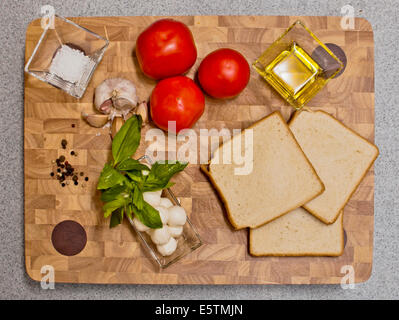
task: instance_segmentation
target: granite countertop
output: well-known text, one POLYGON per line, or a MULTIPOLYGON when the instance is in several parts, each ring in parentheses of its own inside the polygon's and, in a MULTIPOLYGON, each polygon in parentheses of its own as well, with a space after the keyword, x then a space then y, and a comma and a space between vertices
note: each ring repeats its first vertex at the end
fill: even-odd
POLYGON ((25 272, 24 261, 23 194, 23 78, 25 30, 30 21, 40 16, 41 5, 49 4, 55 7, 56 12, 63 16, 171 15, 330 15, 341 16, 341 8, 349 1, 313 0, 306 1, 296 0, 260 0, 174 1, 141 1, 123 0, 103 1, 71 0, 38 2, 29 0, 14 1, 5 0, 0 2, 0 37, 1 41, 0 62, 1 81, 0 88, 1 97, 0 140, 1 155, 0 162, 0 210, 3 222, 0 227, 0 299, 160 299, 168 296, 177 299, 223 299, 227 297, 234 299, 371 299, 399 299, 399 274, 397 270, 399 258, 398 166, 396 160, 399 156, 399 127, 396 119, 399 115, 399 99, 397 81, 399 70, 399 43, 397 38, 399 33, 397 0, 372 1, 352 1, 356 16, 363 17, 370 21, 374 29, 375 51, 375 103, 376 143, 381 151, 376 163, 374 264, 371 278, 365 283, 357 284, 354 289, 343 290, 340 286, 315 285, 311 286, 208 286, 88 285, 55 284, 55 290, 42 290, 39 283, 32 281, 25 272))

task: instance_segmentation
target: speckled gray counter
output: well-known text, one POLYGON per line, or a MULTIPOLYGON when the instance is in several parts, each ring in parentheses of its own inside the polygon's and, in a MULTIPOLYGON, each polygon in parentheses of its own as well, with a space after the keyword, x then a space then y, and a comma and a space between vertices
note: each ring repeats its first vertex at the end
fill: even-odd
POLYGON ((235 299, 354 299, 399 298, 399 249, 398 174, 399 140, 397 119, 399 115, 399 94, 397 82, 399 71, 399 23, 399 1, 351 1, 357 15, 368 19, 374 28, 375 44, 375 87, 376 91, 375 102, 376 142, 380 150, 380 157, 376 160, 375 219, 375 240, 373 273, 369 281, 358 285, 352 290, 344 290, 339 286, 168 286, 126 285, 79 285, 57 284, 55 290, 42 290, 39 284, 29 279, 24 270, 23 197, 23 74, 25 29, 30 21, 40 16, 40 7, 45 4, 53 5, 59 14, 65 16, 169 15, 215 15, 219 14, 303 15, 340 15, 341 8, 350 1, 319 0, 302 1, 298 0, 236 1, 232 0, 194 1, 140 1, 125 0, 81 1, 65 0, 61 1, 1 0, 0 5, 0 68, 1 76, 0 91, 1 95, 0 138, 0 210, 2 221, 0 228, 0 299, 138 299, 159 299, 172 297, 178 299, 230 298, 235 299))

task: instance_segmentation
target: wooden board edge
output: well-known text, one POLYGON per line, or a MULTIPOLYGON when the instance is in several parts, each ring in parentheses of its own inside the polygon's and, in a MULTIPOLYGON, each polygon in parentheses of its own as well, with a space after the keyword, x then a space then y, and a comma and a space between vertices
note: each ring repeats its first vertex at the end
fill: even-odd
MULTIPOLYGON (((282 284, 294 284, 291 282, 285 282, 283 281, 278 283, 270 282, 265 282, 259 281, 258 283, 250 282, 242 282, 238 283, 224 282, 222 281, 214 284, 193 282, 188 281, 186 282, 184 281, 180 283, 174 282, 167 282, 162 283, 163 284, 186 285, 184 284, 205 285, 242 285, 253 284, 257 285, 282 284)), ((152 284, 141 282, 84 282, 62 281, 55 281, 58 283, 83 283, 108 284, 140 284, 159 285, 160 283, 150 283, 152 284)), ((28 264, 27 255, 26 245, 24 249, 25 263, 25 270, 29 278, 33 280, 38 282, 41 280, 40 277, 36 277, 35 274, 28 264)), ((371 260, 370 266, 369 270, 360 277, 359 278, 355 277, 355 283, 363 283, 368 281, 372 277, 373 260, 371 260)), ((25 179, 24 181, 24 223, 25 235, 24 244, 26 241, 26 223, 25 221, 26 217, 25 213, 26 209, 25 200, 25 179)), ((354 18, 357 19, 363 20, 370 26, 370 30, 359 30, 362 31, 369 31, 374 32, 371 23, 367 19, 361 18, 354 18)), ((26 32, 29 32, 29 28, 41 18, 32 20, 28 25, 26 32)), ((375 115, 375 99, 373 99, 373 103, 372 106, 375 115)), ((373 213, 373 215, 373 228, 375 220, 373 213)), ((375 61, 373 58, 373 65, 375 68, 375 61)), ((373 50, 375 43, 373 37, 373 50)), ((24 85, 24 93, 26 90, 25 83, 24 85)), ((24 160, 25 158, 25 146, 24 148, 24 160)), ((373 193, 375 193, 375 189, 373 185, 373 193)), ((355 272, 359 269, 355 266, 355 272)), ((374 134, 375 132, 375 122, 374 124, 374 134)), ((24 136, 25 134, 25 125, 24 127, 24 136)), ((311 282, 303 284, 312 284, 311 282)), ((326 284, 321 282, 317 284, 326 284)), ((87 17, 90 18, 98 18, 96 17, 87 17)), ((337 285, 341 282, 336 282, 337 285)), ((107 18, 113 18, 111 17, 104 17, 107 18)), ((328 284, 334 284, 333 282, 328 284)), ((374 136, 373 143, 375 139, 374 136)), ((375 76, 374 81, 375 83, 375 76)), ((26 59, 26 53, 25 56, 26 59)), ((25 102, 25 96, 24 99, 25 102)))

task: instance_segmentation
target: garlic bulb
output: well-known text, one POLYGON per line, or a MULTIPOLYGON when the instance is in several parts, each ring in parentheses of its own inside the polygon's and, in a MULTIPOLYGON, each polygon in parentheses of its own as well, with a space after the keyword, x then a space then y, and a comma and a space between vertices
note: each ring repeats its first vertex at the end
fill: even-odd
POLYGON ((96 88, 95 93, 95 108, 102 113, 109 114, 114 112, 118 115, 122 115, 123 116, 127 115, 130 111, 136 107, 138 102, 137 91, 134 83, 129 80, 121 78, 111 78, 104 81, 96 88))
POLYGON ((103 81, 95 90, 94 104, 96 108, 101 114, 88 114, 82 111, 82 116, 92 127, 103 127, 101 128, 111 127, 111 136, 114 137, 126 120, 130 118, 133 114, 137 114, 142 117, 142 127, 149 122, 147 101, 139 102, 135 85, 129 80, 121 78, 111 78, 103 81))

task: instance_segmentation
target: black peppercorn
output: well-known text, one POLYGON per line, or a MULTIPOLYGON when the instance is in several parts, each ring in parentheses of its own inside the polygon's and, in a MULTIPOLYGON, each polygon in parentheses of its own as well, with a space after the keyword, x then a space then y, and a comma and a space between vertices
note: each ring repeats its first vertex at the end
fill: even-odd
POLYGON ((74 185, 78 185, 78 181, 76 181, 75 180, 74 185))
POLYGON ((51 176, 53 177, 54 176, 54 172, 51 172, 50 175, 51 176))
POLYGON ((88 181, 90 179, 87 177, 85 177, 85 181, 88 181))

